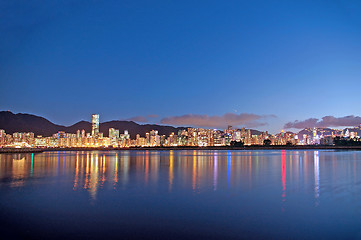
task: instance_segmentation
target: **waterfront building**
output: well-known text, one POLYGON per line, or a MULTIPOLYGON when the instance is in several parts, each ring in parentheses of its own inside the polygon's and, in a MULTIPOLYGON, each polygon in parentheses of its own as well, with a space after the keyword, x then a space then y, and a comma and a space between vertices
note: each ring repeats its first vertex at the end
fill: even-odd
POLYGON ((92 136, 94 137, 98 137, 99 131, 99 114, 93 114, 92 117, 92 136))
POLYGON ((110 128, 109 129, 109 133, 110 145, 114 146, 112 147, 117 147, 118 145, 119 135, 119 131, 118 129, 110 128))
POLYGON ((135 139, 131 139, 130 133, 126 129, 122 135, 119 130, 114 128, 109 128, 109 137, 105 137, 99 130, 99 114, 92 114, 92 128, 91 133, 86 133, 85 129, 79 130, 73 133, 69 133, 62 131, 55 133, 51 136, 40 136, 34 137, 34 133, 30 132, 15 132, 11 134, 6 134, 4 130, 0 130, 0 147, 62 147, 66 148, 77 147, 108 147, 110 146, 123 148, 128 147, 156 147, 163 146, 167 147, 184 146, 202 147, 217 146, 227 146, 231 145, 233 141, 238 142, 242 142, 246 145, 262 145, 266 142, 271 145, 303 145, 316 144, 333 145, 335 137, 349 139, 356 141, 360 138, 358 133, 359 127, 341 130, 337 129, 313 128, 304 129, 299 135, 289 132, 282 131, 276 135, 268 134, 268 132, 257 133, 245 128, 239 129, 230 126, 226 129, 222 130, 199 128, 191 128, 180 130, 176 134, 173 132, 167 136, 159 134, 158 130, 152 130, 143 137, 139 134, 136 134, 135 139))

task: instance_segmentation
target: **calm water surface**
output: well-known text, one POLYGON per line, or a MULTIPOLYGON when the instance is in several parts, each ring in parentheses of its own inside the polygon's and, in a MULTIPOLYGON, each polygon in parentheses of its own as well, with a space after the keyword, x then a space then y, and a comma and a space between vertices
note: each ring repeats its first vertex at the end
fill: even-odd
POLYGON ((204 151, 183 150, 173 151, 49 152, 37 154, 0 154, 0 239, 49 239, 60 238, 73 239, 77 238, 96 239, 118 238, 123 239, 255 239, 263 238, 274 239, 361 239, 361 152, 355 151, 204 151))

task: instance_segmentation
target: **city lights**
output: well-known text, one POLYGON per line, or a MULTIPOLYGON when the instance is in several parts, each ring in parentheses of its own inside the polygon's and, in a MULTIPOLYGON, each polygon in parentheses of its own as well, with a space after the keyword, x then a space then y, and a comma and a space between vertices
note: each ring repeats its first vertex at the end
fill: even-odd
POLYGON ((51 137, 36 136, 31 132, 16 132, 12 134, 6 134, 5 130, 0 130, 0 147, 19 148, 96 148, 103 147, 110 148, 149 147, 214 147, 231 146, 236 147, 245 146, 278 145, 333 145, 336 138, 348 139, 359 142, 360 138, 357 133, 361 128, 356 126, 355 132, 347 130, 332 130, 327 132, 322 129, 312 128, 304 129, 301 137, 296 133, 282 131, 278 134, 272 135, 267 132, 261 132, 253 135, 250 129, 243 128, 239 129, 229 126, 224 130, 199 128, 189 128, 172 133, 168 136, 159 134, 158 130, 152 130, 143 136, 136 134, 136 136, 131 137, 127 129, 124 133, 120 133, 119 129, 111 128, 108 129, 109 133, 108 137, 104 137, 103 133, 99 131, 99 114, 92 114, 92 128, 91 133, 86 133, 85 129, 79 130, 75 133, 68 133, 61 131, 54 133, 51 137))

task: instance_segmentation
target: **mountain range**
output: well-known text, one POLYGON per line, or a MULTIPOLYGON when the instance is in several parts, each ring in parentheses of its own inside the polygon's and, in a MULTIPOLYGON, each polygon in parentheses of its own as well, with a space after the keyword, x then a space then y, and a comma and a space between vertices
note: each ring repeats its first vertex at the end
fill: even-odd
MULTIPOLYGON (((87 121, 80 121, 70 126, 66 126, 55 124, 48 120, 42 117, 30 114, 20 113, 15 114, 10 111, 0 111, 0 129, 4 129, 6 133, 11 134, 15 132, 34 132, 35 135, 50 136, 57 132, 62 131, 69 133, 75 133, 79 130, 84 130, 89 134, 91 131, 91 123, 87 121)), ((139 134, 144 137, 146 133, 152 130, 158 130, 159 135, 170 135, 173 131, 176 135, 179 131, 187 128, 153 124, 141 124, 131 121, 126 121, 114 120, 100 123, 100 132, 103 132, 105 137, 107 137, 109 132, 109 128, 119 129, 122 134, 127 129, 132 138, 139 134)), ((361 127, 356 127, 352 128, 346 128, 342 130, 338 130, 329 128, 317 128, 317 135, 332 135, 330 133, 339 134, 343 131, 345 133, 347 129, 350 132, 356 132, 358 136, 361 136, 361 127)), ((304 134, 311 136, 313 135, 313 128, 305 128, 298 132, 299 139, 303 139, 304 134)), ((251 135, 258 135, 262 133, 261 131, 251 129, 251 135)))
MULTIPOLYGON (((75 133, 79 130, 84 129, 87 133, 91 132, 91 123, 86 121, 81 121, 69 126, 57 125, 42 117, 30 114, 20 113, 15 114, 9 111, 0 111, 0 129, 4 129, 6 133, 11 134, 15 132, 34 132, 35 136, 39 135, 46 136, 50 136, 59 131, 63 131, 67 133, 75 133)), ((108 136, 109 128, 119 129, 122 134, 127 129, 132 137, 135 137, 137 133, 144 137, 146 132, 150 132, 152 130, 158 130, 160 135, 168 135, 173 132, 178 134, 178 130, 182 130, 186 128, 182 127, 177 127, 160 125, 152 124, 147 124, 141 125, 136 123, 132 121, 109 121, 107 122, 100 123, 100 132, 104 132, 104 136, 108 136)))
MULTIPOLYGON (((4 129, 6 133, 11 134, 15 132, 33 132, 35 136, 40 135, 45 137, 50 136, 60 131, 63 131, 67 133, 75 133, 79 130, 84 130, 89 134, 91 131, 91 123, 87 121, 80 121, 70 126, 66 126, 55 124, 42 117, 30 114, 20 113, 15 114, 9 111, 0 111, 0 129, 4 129)), ((127 129, 133 139, 138 134, 144 137, 146 133, 152 130, 158 130, 159 135, 164 135, 169 136, 173 131, 176 135, 179 130, 187 129, 184 127, 177 127, 153 124, 139 124, 132 121, 124 121, 114 120, 100 123, 99 128, 106 138, 109 134, 109 128, 119 129, 121 134, 127 129)), ((260 131, 251 129, 251 134, 256 135, 262 134, 260 131)))

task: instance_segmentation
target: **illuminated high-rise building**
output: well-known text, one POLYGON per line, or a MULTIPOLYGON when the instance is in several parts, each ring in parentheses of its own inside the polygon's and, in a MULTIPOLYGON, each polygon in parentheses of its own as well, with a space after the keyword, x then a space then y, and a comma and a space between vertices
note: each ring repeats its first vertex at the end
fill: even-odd
POLYGON ((130 139, 130 135, 128 131, 129 130, 124 130, 124 138, 126 139, 130 139))
POLYGON ((119 136, 119 131, 118 129, 110 128, 109 127, 109 132, 110 144, 114 146, 117 145, 118 140, 120 135, 119 136))
POLYGON ((93 137, 97 137, 99 133, 99 114, 93 114, 92 117, 92 135, 93 137))
POLYGON ((242 138, 241 137, 241 131, 236 131, 233 137, 233 140, 239 142, 240 142, 242 138))
POLYGON ((146 137, 145 140, 146 138, 145 142, 146 140, 146 145, 148 145, 149 147, 150 141, 150 134, 148 133, 146 133, 146 137))
POLYGON ((77 132, 76 137, 79 138, 81 137, 80 132, 80 130, 77 130, 77 132))

